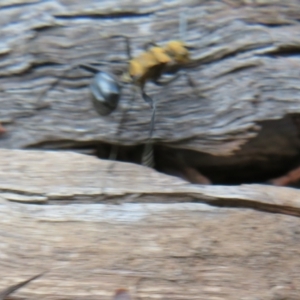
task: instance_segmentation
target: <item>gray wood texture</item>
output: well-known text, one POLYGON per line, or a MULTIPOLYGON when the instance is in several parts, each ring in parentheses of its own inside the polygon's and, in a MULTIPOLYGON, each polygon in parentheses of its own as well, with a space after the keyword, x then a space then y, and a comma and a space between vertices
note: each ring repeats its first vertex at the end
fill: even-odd
POLYGON ((181 202, 205 202, 212 205, 221 206, 253 207, 263 211, 269 211, 280 212, 293 215, 300 215, 300 201, 298 200, 299 192, 292 188, 281 188, 272 186, 258 185, 224 186, 209 186, 193 185, 183 180, 174 177, 161 174, 151 169, 133 164, 100 160, 94 157, 71 152, 39 151, 9 150, 0 149, 0 196, 6 200, 33 203, 40 203, 63 204, 76 201, 87 203, 111 203, 115 204, 126 203, 156 202, 160 203, 181 202))
MULTIPOLYGON (((260 121, 277 120, 288 114, 299 113, 299 59, 297 55, 300 41, 298 15, 300 8, 298 1, 289 1, 284 4, 277 1, 198 1, 192 0, 183 2, 150 0, 138 1, 24 1, 1 1, 1 55, 0 102, 1 106, 0 119, 9 132, 0 141, 0 147, 10 148, 39 147, 43 145, 62 147, 67 143, 73 145, 98 141, 122 144, 139 144, 145 142, 148 136, 151 111, 139 96, 134 103, 130 103, 132 93, 130 88, 125 88, 119 108, 108 117, 100 117, 92 108, 88 86, 91 75, 82 70, 76 70, 64 76, 62 82, 46 95, 41 102, 50 105, 39 110, 37 100, 42 92, 71 65, 96 61, 106 64, 102 69, 116 73, 126 67, 125 44, 123 38, 114 35, 126 35, 130 37, 135 56, 141 52, 144 42, 155 39, 159 44, 178 37, 178 14, 186 8, 188 19, 186 42, 196 48, 191 55, 200 64, 189 72, 197 86, 198 97, 194 96, 184 77, 165 88, 148 85, 147 92, 156 99, 158 106, 154 137, 157 142, 216 155, 230 155, 258 134, 262 126, 260 121), (118 134, 118 125, 124 113, 126 118, 118 134), (113 63, 114 60, 124 60, 124 64, 113 63)), ((251 145, 249 149, 257 155, 286 154, 288 147, 289 151, 299 151, 299 143, 294 140, 298 130, 291 123, 288 137, 281 131, 272 130, 261 137, 281 142, 268 151, 251 145)))
POLYGON ((125 43, 119 34, 131 37, 134 54, 140 53, 144 43, 154 39, 160 44, 178 38, 178 14, 183 9, 187 9, 188 21, 187 43, 195 47, 191 55, 200 65, 188 71, 197 85, 197 98, 183 77, 164 89, 147 84, 147 92, 156 99, 158 106, 154 136, 157 143, 212 155, 187 154, 189 165, 215 165, 229 162, 227 156, 222 162, 218 156, 232 155, 229 161, 236 163, 256 161, 259 165, 271 157, 297 157, 299 150, 297 115, 300 111, 299 72, 299 21, 300 1, 186 1, 182 2, 150 0, 137 1, 55 0, 2 0, 0 4, 0 120, 7 132, 0 136, 0 291, 46 270, 44 276, 13 293, 12 298, 46 299, 111 299, 116 288, 128 288, 135 299, 227 299, 258 300, 299 299, 299 235, 300 193, 295 189, 262 185, 216 186, 191 185, 185 181, 137 165, 99 160, 94 157, 68 152, 15 150, 18 148, 69 148, 101 142, 131 145, 143 144, 148 137, 151 112, 140 96, 131 104, 131 87, 125 89, 118 109, 107 117, 100 117, 92 108, 88 86, 92 75, 80 69, 63 76, 63 71, 76 64, 97 61, 105 65, 102 70, 118 73, 126 67, 125 43), (39 96, 61 75, 64 79, 38 102, 39 96), (118 134, 118 126, 125 113, 122 129, 118 134))

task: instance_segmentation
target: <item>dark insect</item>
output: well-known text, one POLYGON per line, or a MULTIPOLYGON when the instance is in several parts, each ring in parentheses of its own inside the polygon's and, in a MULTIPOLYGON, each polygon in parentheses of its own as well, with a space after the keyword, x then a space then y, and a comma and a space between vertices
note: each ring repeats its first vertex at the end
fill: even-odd
POLYGON ((118 289, 118 291, 117 289, 113 298, 113 300, 132 300, 132 298, 129 293, 126 289, 118 289))
POLYGON ((42 276, 45 273, 41 273, 41 274, 36 275, 24 281, 17 284, 11 286, 7 288, 0 292, 0 300, 3 300, 9 295, 15 291, 29 283, 34 280, 42 276))
MULTIPOLYGON (((138 88, 145 102, 149 104, 152 109, 152 114, 150 126, 150 132, 148 142, 146 143, 142 158, 142 164, 149 167, 153 167, 154 166, 152 137, 154 128, 156 108, 155 101, 145 91, 145 86, 148 81, 160 86, 166 85, 177 79, 183 74, 187 77, 189 85, 194 89, 195 87, 189 75, 183 70, 185 66, 193 62, 190 58, 190 48, 183 41, 175 40, 168 42, 165 46, 160 46, 153 42, 146 44, 146 50, 136 57, 132 57, 130 44, 128 38, 126 38, 126 48, 129 61, 127 71, 123 73, 119 80, 120 80, 121 84, 132 84, 133 86, 138 88), (164 74, 175 74, 172 78, 166 81, 161 80, 164 74)), ((179 30, 182 40, 185 33, 186 22, 185 21, 185 16, 181 13, 179 30)), ((110 158, 114 158, 117 156, 116 151, 116 147, 114 147, 110 157, 110 158)), ((104 114, 94 104, 97 111, 100 115, 104 114)), ((118 126, 122 127, 122 120, 118 126)), ((109 102, 109 96, 105 99, 109 102)), ((133 95, 133 100, 135 99, 135 95, 133 95)), ((117 79, 114 83, 117 84, 117 79)))

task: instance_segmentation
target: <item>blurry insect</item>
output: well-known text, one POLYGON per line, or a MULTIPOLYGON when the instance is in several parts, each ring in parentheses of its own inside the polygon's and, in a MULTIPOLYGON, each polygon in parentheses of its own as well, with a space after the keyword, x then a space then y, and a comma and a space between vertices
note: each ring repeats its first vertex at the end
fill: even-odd
POLYGON ((3 300, 9 295, 15 291, 29 283, 34 280, 42 276, 45 273, 41 273, 41 274, 36 275, 30 278, 29 279, 17 284, 11 286, 7 288, 0 292, 0 300, 3 300))
POLYGON ((193 48, 188 46, 183 41, 186 29, 186 21, 185 14, 181 12, 180 16, 179 33, 181 40, 175 40, 168 42, 165 46, 160 46, 153 42, 147 43, 145 46, 146 50, 136 57, 132 57, 132 54, 129 37, 125 37, 126 47, 126 51, 128 59, 128 69, 121 75, 119 79, 110 74, 102 72, 94 68, 88 71, 98 71, 90 86, 94 106, 97 112, 101 115, 108 115, 116 109, 121 93, 121 87, 127 84, 131 84, 135 87, 140 90, 143 100, 149 104, 153 111, 151 120, 150 137, 152 137, 156 107, 152 98, 145 91, 145 86, 148 81, 160 86, 169 84, 178 78, 183 74, 188 77, 188 83, 194 87, 192 80, 186 72, 181 72, 186 65, 192 62, 189 51, 193 48), (163 81, 160 79, 166 74, 176 74, 173 78, 163 81), (109 110, 106 109, 109 106, 109 110))
MULTIPOLYGON (((132 57, 130 44, 128 38, 126 38, 126 50, 129 61, 128 70, 124 72, 120 79, 123 84, 131 84, 135 87, 140 90, 142 97, 146 103, 148 103, 152 109, 152 114, 150 128, 149 140, 145 147, 142 158, 142 164, 146 166, 152 167, 154 166, 153 153, 153 144, 151 140, 153 133, 155 120, 156 104, 152 97, 149 96, 145 91, 145 86, 147 82, 152 82, 157 85, 161 86, 169 84, 184 74, 188 80, 188 84, 195 90, 194 84, 189 75, 183 71, 184 67, 192 62, 189 50, 193 48, 187 46, 183 41, 183 39, 186 29, 186 22, 185 15, 181 13, 180 17, 179 34, 182 40, 174 40, 169 42, 164 46, 160 46, 153 42, 146 44, 146 50, 136 57, 132 57), (174 74, 173 78, 163 81, 160 79, 166 74, 174 74)), ((116 148, 113 148, 113 154, 110 158, 116 157, 116 148)), ((135 98, 135 92, 134 90, 133 101, 135 98)), ((120 122, 120 127, 122 126, 122 122, 120 122)))
MULTIPOLYGON (((136 57, 132 57, 129 39, 125 37, 126 45, 126 50, 128 58, 128 69, 118 78, 91 65, 78 65, 82 68, 95 74, 90 85, 90 89, 92 96, 92 101, 95 109, 99 115, 104 116, 108 115, 114 111, 117 107, 121 96, 121 90, 124 85, 131 84, 135 89, 133 95, 133 100, 135 100, 136 89, 139 90, 144 101, 150 105, 152 112, 148 142, 146 145, 142 160, 144 165, 153 166, 153 149, 151 140, 153 133, 155 120, 156 104, 154 100, 145 91, 145 86, 147 82, 152 82, 157 85, 161 86, 166 85, 177 79, 183 74, 187 77, 189 85, 194 89, 194 85, 190 77, 183 70, 186 65, 192 62, 190 58, 190 48, 183 41, 186 29, 186 23, 185 14, 180 15, 179 33, 181 40, 175 40, 168 42, 165 46, 160 46, 153 42, 147 44, 145 51, 136 57), (170 80, 161 80, 163 75, 175 75, 170 80)), ((61 79, 57 79, 47 90, 40 95, 39 99, 43 98, 45 93, 54 87, 61 79)), ((117 155, 115 146, 110 156, 111 159, 115 158, 117 155)), ((117 133, 118 134, 123 122, 122 117, 117 133)), ((66 73, 75 68, 74 66, 64 72, 66 73)))
POLYGON ((4 134, 6 131, 7 130, 3 127, 1 123, 0 124, 0 134, 4 134))
POLYGON ((113 298, 113 300, 132 300, 132 298, 129 293, 126 289, 118 289, 118 291, 117 289, 113 298))

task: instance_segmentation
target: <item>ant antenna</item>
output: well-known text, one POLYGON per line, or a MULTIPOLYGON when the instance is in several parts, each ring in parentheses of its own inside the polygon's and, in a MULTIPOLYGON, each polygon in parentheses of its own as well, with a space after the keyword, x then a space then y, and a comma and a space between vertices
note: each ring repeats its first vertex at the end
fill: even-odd
POLYGON ((155 164, 154 159, 153 142, 147 142, 144 147, 144 149, 142 153, 142 165, 153 169, 155 164))
MULTIPOLYGON (((92 73, 96 73, 100 71, 101 70, 89 64, 80 64, 78 65, 72 65, 68 67, 64 70, 62 72, 50 85, 49 87, 42 91, 39 95, 36 103, 37 103, 37 108, 42 107, 42 109, 45 104, 43 102, 44 97, 46 97, 49 91, 53 90, 69 73, 69 72, 73 71, 77 68, 81 68, 86 70, 87 71, 92 73)), ((106 66, 108 64, 102 63, 97 63, 97 65, 102 65, 106 66)))

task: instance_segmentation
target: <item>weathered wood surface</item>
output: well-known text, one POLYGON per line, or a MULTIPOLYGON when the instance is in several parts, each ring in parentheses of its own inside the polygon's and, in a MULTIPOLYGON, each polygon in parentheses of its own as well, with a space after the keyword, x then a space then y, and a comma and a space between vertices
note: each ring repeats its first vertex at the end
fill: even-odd
POLYGON ((280 188, 272 186, 258 185, 224 186, 208 186, 194 185, 174 177, 161 174, 151 169, 133 164, 99 160, 95 157, 69 152, 41 151, 7 150, 0 148, 0 196, 6 200, 33 203, 61 203, 78 201, 91 202, 115 203, 136 202, 156 202, 160 203, 181 202, 206 202, 213 205, 244 207, 253 207, 260 210, 280 212, 295 215, 300 215, 300 208, 299 191, 291 188, 280 188))
MULTIPOLYGON (((128 287, 133 295, 145 299, 273 299, 299 299, 299 192, 293 189, 259 185, 225 186, 199 186, 137 166, 106 161, 69 152, 62 153, 8 150, 0 151, 0 283, 3 288, 48 269, 45 276, 27 286, 15 295, 35 299, 109 299, 117 287, 128 287)), ((151 111, 141 99, 130 105, 130 89, 125 89, 120 106, 112 115, 101 119, 92 108, 88 87, 90 75, 79 69, 70 74, 38 104, 37 98, 69 65, 97 60, 109 64, 103 69, 118 72, 123 66, 112 61, 120 59, 126 60, 124 40, 112 36, 123 34, 131 37, 135 55, 139 53, 144 42, 155 38, 159 43, 177 37, 179 3, 170 1, 54 1, 17 0, 0 2, 0 68, 0 120, 8 131, 0 139, 0 148, 70 147, 98 142, 138 144, 147 140, 151 111), (127 116, 118 136, 118 125, 125 111, 127 116), (38 110, 43 101, 50 105, 38 110)), ((242 147, 239 163, 255 159, 260 162, 275 156, 297 157, 299 150, 297 115, 300 110, 299 95, 299 21, 300 1, 212 1, 184 1, 189 10, 187 42, 196 47, 192 54, 200 65, 189 72, 197 84, 199 97, 195 98, 183 78, 165 89, 148 85, 148 92, 159 102, 154 137, 166 145, 217 155, 227 155, 242 147)), ((219 161, 195 154, 189 158, 191 164, 210 167, 219 161)))
POLYGON ((14 150, 0 150, 0 233, 1 241, 0 280, 1 288, 25 279, 44 271, 48 271, 45 275, 16 292, 12 297, 25 297, 29 299, 111 299, 115 289, 122 287, 128 288, 136 299, 194 299, 250 299, 298 299, 300 274, 299 255, 299 234, 300 218, 286 214, 285 208, 299 212, 299 191, 288 188, 269 187, 260 185, 233 187, 220 186, 204 187, 190 184, 178 179, 164 175, 137 165, 99 160, 93 157, 69 152, 53 152, 14 150), (282 211, 278 215, 264 210, 266 204, 270 207, 281 207, 282 211), (218 205, 234 204, 232 208, 207 205, 218 201, 218 205), (253 208, 241 207, 248 202, 257 203, 253 208), (42 204, 19 203, 23 201, 38 202, 42 204), (239 199, 239 205, 228 202, 239 199))
MULTIPOLYGON (((199 97, 194 97, 184 78, 164 89, 149 85, 148 92, 156 99, 158 106, 154 137, 159 141, 177 147, 186 148, 217 155, 231 154, 260 132, 260 121, 281 119, 287 114, 300 113, 299 92, 300 59, 297 54, 300 46, 299 25, 300 2, 295 0, 284 3, 277 1, 185 1, 183 6, 177 2, 152 0, 136 1, 32 1, 21 0, 17 1, 1 1, 0 6, 1 43, 0 118, 8 130, 7 135, 0 139, 0 147, 8 148, 49 146, 58 145, 62 148, 65 142, 69 145, 99 141, 124 144, 137 144, 145 142, 148 136, 151 110, 139 97, 134 104, 130 104, 130 88, 125 89, 119 108, 110 116, 100 118, 92 108, 88 88, 90 76, 81 70, 74 71, 43 99, 51 106, 37 110, 37 97, 71 64, 99 61, 109 63, 105 70, 118 71, 122 66, 111 61, 118 59, 126 60, 123 38, 113 38, 115 34, 131 36, 135 55, 139 53, 144 42, 155 38, 159 43, 178 37, 178 12, 188 6, 188 31, 186 41, 196 47, 191 56, 199 61, 199 66, 189 72, 197 85, 199 97), (117 127, 124 112, 128 115, 118 136, 117 127)), ((267 142, 280 141, 273 147, 250 147, 250 154, 267 157, 298 152, 297 129, 292 122, 289 126, 290 135, 286 137, 281 131, 272 130, 262 137, 264 146, 267 142)))

